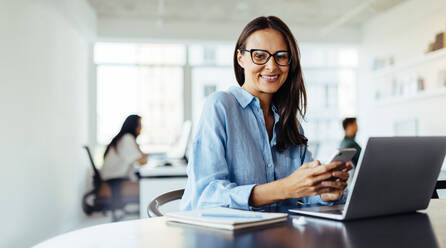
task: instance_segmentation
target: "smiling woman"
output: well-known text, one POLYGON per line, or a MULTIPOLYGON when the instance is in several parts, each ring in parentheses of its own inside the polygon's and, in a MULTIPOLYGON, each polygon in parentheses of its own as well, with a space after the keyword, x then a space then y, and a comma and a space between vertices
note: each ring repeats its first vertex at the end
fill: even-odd
MULTIPOLYGON (((277 92, 287 80, 290 69, 291 60, 289 54, 289 50, 294 50, 297 55, 297 48, 295 43, 290 46, 295 49, 289 49, 281 32, 267 26, 263 29, 259 29, 262 23, 259 23, 258 30, 249 35, 242 33, 237 44, 238 50, 236 50, 236 56, 234 56, 237 80, 241 87, 260 99, 260 102, 264 104, 265 111, 263 112, 270 140, 272 136, 273 117, 268 106, 271 104, 273 94, 277 92), (246 51, 250 51, 250 56, 246 56, 246 51), (252 50, 251 46, 257 48, 252 50), (248 50, 244 47, 251 48, 248 50)), ((293 99, 302 99, 302 107, 305 112, 306 100, 305 88, 300 88, 300 90, 295 90, 285 96, 290 96, 294 93, 301 94, 301 98, 297 96, 293 99)), ((292 114, 296 116, 295 107, 299 105, 294 104, 286 106, 283 104, 278 103, 276 107, 288 110, 283 114, 288 115, 292 114)), ((295 61, 291 70, 291 74, 295 74, 298 66, 300 74, 300 63, 295 61)), ((296 123, 291 124, 291 128, 295 129, 293 134, 299 134, 296 123)), ((294 122, 295 118, 284 117, 279 125, 284 125, 283 120, 289 120, 294 122)), ((300 143, 306 144, 306 139, 302 136, 300 142, 295 142, 296 145, 300 143)), ((288 98, 279 97, 280 101, 290 103, 288 98)), ((301 75, 297 82, 303 86, 303 81, 301 75)), ((298 78, 290 74, 290 80, 294 80, 298 78)), ((296 85, 293 81, 286 85, 296 85)), ((282 145, 279 141, 278 147, 280 150, 282 145)))
POLYGON ((237 81, 241 87, 233 87, 224 92, 217 92, 209 96, 203 108, 202 115, 193 144, 193 151, 188 168, 188 180, 181 204, 183 210, 221 206, 243 209, 251 209, 275 210, 279 207, 294 206, 298 204, 329 204, 342 199, 349 171, 352 167, 349 161, 346 166, 338 162, 322 165, 317 161, 313 161, 311 153, 307 148, 307 141, 296 115, 304 116, 306 107, 306 93, 301 70, 298 47, 294 38, 288 27, 278 17, 257 17, 245 27, 236 44, 234 55, 234 68, 237 81))

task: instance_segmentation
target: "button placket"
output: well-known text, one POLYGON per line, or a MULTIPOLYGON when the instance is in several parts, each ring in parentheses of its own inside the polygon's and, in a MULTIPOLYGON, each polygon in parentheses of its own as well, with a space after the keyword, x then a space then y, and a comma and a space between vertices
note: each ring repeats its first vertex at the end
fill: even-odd
POLYGON ((255 97, 255 108, 255 112, 257 112, 256 118, 260 126, 260 127, 265 131, 261 132, 263 148, 264 153, 263 154, 266 164, 266 173, 267 181, 270 182, 274 181, 274 170, 272 170, 273 166, 272 162, 266 162, 268 161, 272 161, 271 147, 268 134, 266 130, 266 125, 265 120, 263 114, 263 110, 261 109, 259 100, 255 97))

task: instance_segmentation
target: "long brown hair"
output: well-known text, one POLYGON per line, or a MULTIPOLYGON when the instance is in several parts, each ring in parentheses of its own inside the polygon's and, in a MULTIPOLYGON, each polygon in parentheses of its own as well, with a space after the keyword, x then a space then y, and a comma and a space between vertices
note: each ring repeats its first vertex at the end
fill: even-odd
POLYGON ((137 129, 139 125, 139 121, 141 117, 137 115, 129 115, 125 120, 118 134, 115 136, 107 147, 104 153, 104 158, 110 150, 112 148, 116 149, 117 145, 117 144, 124 135, 128 133, 135 137, 135 140, 138 135, 137 130, 137 129))
POLYGON ((233 61, 236 79, 241 87, 245 81, 244 69, 238 64, 237 55, 238 50, 246 49, 246 41, 249 36, 256 31, 271 28, 281 33, 284 38, 291 56, 291 61, 287 78, 285 82, 277 92, 273 96, 272 103, 278 110, 280 117, 278 124, 277 141, 276 146, 279 151, 283 151, 291 146, 306 145, 308 140, 301 132, 299 128, 299 122, 297 118, 297 114, 304 118, 306 111, 307 97, 300 64, 300 53, 295 38, 286 24, 280 18, 273 16, 266 17, 262 16, 255 19, 248 23, 240 35, 235 48, 233 61))

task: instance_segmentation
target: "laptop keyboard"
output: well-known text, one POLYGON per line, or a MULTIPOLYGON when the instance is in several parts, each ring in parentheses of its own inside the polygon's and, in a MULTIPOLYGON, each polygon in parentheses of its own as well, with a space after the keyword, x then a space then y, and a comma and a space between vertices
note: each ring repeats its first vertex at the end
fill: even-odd
MULTIPOLYGON (((305 207, 298 209, 295 210, 309 212, 316 212, 329 214, 342 215, 345 207, 344 203, 339 205, 329 206, 319 206, 309 207, 305 207)), ((289 210, 293 212, 295 211, 289 210)))

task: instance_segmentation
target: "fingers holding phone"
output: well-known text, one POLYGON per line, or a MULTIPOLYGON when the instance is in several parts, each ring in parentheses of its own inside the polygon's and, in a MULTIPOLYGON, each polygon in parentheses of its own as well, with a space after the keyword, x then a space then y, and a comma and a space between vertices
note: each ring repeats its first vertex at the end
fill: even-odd
POLYGON ((344 149, 339 149, 332 157, 331 161, 333 162, 335 161, 339 161, 343 163, 342 165, 332 171, 333 180, 334 179, 348 180, 349 177, 348 172, 353 168, 353 164, 351 160, 355 155, 357 151, 353 148, 342 148, 344 149))
POLYGON ((336 164, 336 166, 330 167, 331 177, 327 180, 321 181, 321 186, 325 188, 327 192, 320 194, 322 199, 326 201, 333 201, 337 200, 342 196, 344 191, 348 184, 347 182, 350 176, 349 171, 353 168, 353 164, 351 160, 356 153, 356 149, 352 148, 348 148, 344 149, 341 149, 333 155, 331 161, 328 165, 331 164, 336 164))

